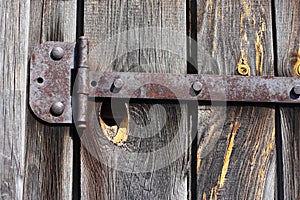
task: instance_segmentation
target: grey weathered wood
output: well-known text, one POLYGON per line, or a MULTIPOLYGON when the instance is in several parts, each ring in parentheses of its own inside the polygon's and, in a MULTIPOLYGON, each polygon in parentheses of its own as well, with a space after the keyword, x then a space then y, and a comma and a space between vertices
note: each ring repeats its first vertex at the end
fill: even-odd
MULTIPOLYGON (((62 127, 55 125, 48 125, 36 119, 28 109, 27 119, 26 140, 26 159, 24 197, 26 199, 72 199, 73 165, 73 144, 68 127, 62 127)), ((30 3, 30 24, 29 47, 29 57, 32 53, 34 47, 46 41, 61 41, 76 42, 76 6, 77 4, 75 0, 63 1, 49 0, 51 1, 42 1, 32 0, 30 3)))
MULTIPOLYGON (((218 106, 199 106, 198 111, 199 116, 197 164, 197 199, 273 199, 276 192, 275 179, 276 156, 275 149, 275 110, 273 106, 258 106, 246 105, 238 106, 231 104, 225 108, 218 106)), ((222 74, 232 75, 236 73, 237 66, 241 58, 248 61, 250 67, 251 75, 274 75, 273 62, 272 29, 271 6, 270 1, 214 1, 197 0, 198 25, 198 65, 199 73, 222 74)))
MULTIPOLYGON (((283 199, 300 199, 300 123, 300 111, 299 107, 280 107, 279 110, 280 120, 276 122, 279 123, 280 132, 278 132, 282 145, 280 154, 282 158, 282 166, 280 182, 281 187, 280 188, 281 192, 278 196, 283 199)), ((299 46, 300 32, 299 25, 300 15, 299 10, 300 2, 295 0, 283 1, 275 0, 275 8, 277 44, 277 70, 279 76, 298 76, 295 72, 294 66, 298 64, 300 59, 299 46)))
MULTIPOLYGON (((186 199, 188 195, 187 182, 189 171, 189 165, 187 161, 189 129, 188 125, 187 106, 161 104, 161 107, 154 107, 150 104, 130 104, 128 108, 130 116, 128 138, 123 144, 111 141, 104 135, 103 131, 99 126, 98 112, 100 105, 90 102, 90 119, 92 128, 81 135, 82 144, 81 155, 81 194, 82 199, 186 199), (166 150, 162 157, 157 157, 153 160, 147 155, 144 160, 137 157, 130 157, 134 152, 138 153, 156 151, 167 146, 175 135, 184 135, 183 141, 175 141, 175 146, 166 150), (111 168, 105 165, 110 155, 114 155, 110 163, 116 163, 111 168), (148 166, 148 171, 139 173, 140 166, 148 166), (157 169, 160 165, 154 161, 167 162, 161 169, 157 169), (171 160, 172 154, 179 155, 177 160, 171 160), (187 150, 180 154, 180 149, 187 150), (140 125, 135 127, 135 123, 140 125), (118 150, 123 152, 118 154, 118 150)), ((104 1, 89 0, 85 1, 84 34, 90 38, 90 56, 89 63, 92 70, 105 71, 125 71, 170 73, 186 73, 186 40, 185 36, 186 28, 186 8, 185 1, 180 0, 168 1, 145 1, 141 0, 119 1, 104 0, 104 1), (165 50, 160 50, 162 45, 171 46, 175 44, 179 46, 179 56, 165 50), (151 26, 179 32, 183 35, 174 39, 169 31, 146 29, 151 26), (157 37, 150 43, 156 45, 151 48, 143 46, 151 35, 157 37), (129 50, 136 44, 140 49, 129 50), (132 30, 140 27, 142 31, 132 30), (129 32, 123 34, 119 33, 129 30, 129 32), (162 33, 167 34, 161 37, 162 33), (109 40, 110 36, 114 39, 109 40)))
POLYGON ((22 199, 23 193, 24 162, 25 154, 25 129, 26 101, 26 78, 27 72, 28 44, 27 40, 29 31, 29 1, 14 1, 4 0, 0 2, 0 88, 0 160, 0 199, 22 199))

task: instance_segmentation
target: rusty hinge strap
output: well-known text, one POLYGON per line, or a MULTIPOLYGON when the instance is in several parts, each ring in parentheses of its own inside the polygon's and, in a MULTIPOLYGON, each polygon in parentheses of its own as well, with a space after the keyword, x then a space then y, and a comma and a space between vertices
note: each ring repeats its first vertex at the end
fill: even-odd
POLYGON ((108 73, 94 72, 90 72, 90 78, 91 82, 89 96, 95 97, 110 98, 141 99, 155 99, 178 100, 218 101, 227 102, 253 102, 276 103, 300 103, 299 95, 295 89, 300 83, 300 79, 289 77, 263 77, 255 76, 251 77, 235 76, 214 75, 176 74, 131 73, 117 72, 108 73), (111 91, 116 79, 124 83, 117 92, 111 91))
POLYGON ((30 106, 35 115, 44 121, 51 123, 76 123, 77 127, 86 128, 88 97, 104 98, 147 99, 184 100, 189 101, 254 102, 300 104, 300 79, 293 77, 251 77, 239 76, 180 74, 163 74, 120 72, 103 73, 101 72, 90 71, 88 67, 88 39, 82 36, 77 43, 51 42, 47 42, 36 48, 31 58, 30 75, 30 96, 29 100, 30 106), (75 67, 76 78, 72 79, 71 71, 75 67))

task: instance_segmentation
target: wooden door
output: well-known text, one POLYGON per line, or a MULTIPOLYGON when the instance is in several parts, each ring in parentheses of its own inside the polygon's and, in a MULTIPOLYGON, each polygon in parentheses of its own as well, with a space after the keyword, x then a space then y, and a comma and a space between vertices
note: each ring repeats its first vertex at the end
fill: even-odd
POLYGON ((48 125, 35 117, 28 108, 28 70, 30 56, 37 45, 46 41, 56 41, 75 42, 79 36, 84 35, 90 39, 90 69, 98 71, 109 71, 159 73, 180 73, 237 75, 237 68, 241 65, 248 69, 251 76, 300 76, 299 56, 299 2, 291 0, 260 1, 172 0, 155 0, 151 1, 135 0, 87 0, 83 1, 69 0, 32 0, 16 1, 2 0, 0 4, 0 94, 1 122, 0 145, 0 196, 4 199, 195 199, 300 199, 299 173, 300 155, 299 106, 263 104, 245 104, 229 103, 225 105, 181 102, 117 102, 121 113, 119 127, 106 121, 104 109, 109 107, 109 102, 90 101, 89 129, 78 136, 75 126, 48 125), (181 140, 174 140, 178 135, 181 140))

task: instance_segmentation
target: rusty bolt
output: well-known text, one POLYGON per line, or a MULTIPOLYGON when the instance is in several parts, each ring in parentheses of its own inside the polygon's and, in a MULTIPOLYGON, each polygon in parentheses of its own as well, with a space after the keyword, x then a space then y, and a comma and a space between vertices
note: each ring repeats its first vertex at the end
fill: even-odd
POLYGON ((300 96, 300 85, 298 85, 293 88, 293 93, 296 95, 300 96))
POLYGON ((62 114, 64 111, 65 106, 64 105, 62 102, 57 102, 53 104, 52 103, 51 110, 51 114, 55 116, 59 116, 62 115, 62 114))
POLYGON ((199 81, 195 81, 192 86, 193 90, 196 92, 200 92, 201 91, 203 86, 201 82, 199 81))
POLYGON ((117 80, 116 78, 113 84, 114 88, 119 89, 121 89, 123 87, 124 83, 122 79, 118 78, 117 80))
POLYGON ((60 47, 54 47, 51 52, 51 58, 54 60, 59 60, 63 57, 65 53, 63 49, 60 47))

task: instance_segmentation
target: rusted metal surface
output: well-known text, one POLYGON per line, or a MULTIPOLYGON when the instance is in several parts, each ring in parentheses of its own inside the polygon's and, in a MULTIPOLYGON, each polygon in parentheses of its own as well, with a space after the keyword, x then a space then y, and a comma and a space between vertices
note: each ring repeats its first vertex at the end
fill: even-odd
POLYGON ((77 76, 75 82, 74 91, 73 106, 74 104, 73 111, 74 121, 75 121, 77 128, 84 129, 86 128, 87 112, 88 99, 89 89, 89 84, 88 53, 88 41, 86 37, 83 36, 79 38, 79 39, 77 47, 77 69, 77 76))
POLYGON ((291 77, 258 77, 209 75, 157 74, 117 72, 106 73, 89 71, 88 66, 88 41, 86 37, 81 37, 76 48, 74 43, 52 42, 47 42, 36 48, 31 58, 30 75, 30 94, 29 101, 31 108, 35 115, 44 121, 51 123, 73 123, 72 112, 76 124, 78 128, 86 128, 88 97, 112 98, 133 99, 151 99, 200 101, 243 102, 288 103, 300 103, 300 79, 291 77), (71 83, 71 70, 77 60, 77 75, 74 83, 71 83), (71 91, 73 85, 73 97, 71 91))
POLYGON ((140 99, 154 99, 187 100, 212 101, 250 102, 281 103, 300 103, 299 95, 293 93, 293 88, 300 85, 300 79, 288 77, 259 77, 229 76, 207 75, 198 75, 166 74, 121 73, 116 72, 108 73, 90 72, 90 80, 98 84, 90 87, 90 96, 94 97, 113 98, 140 99), (120 79, 125 83, 118 93, 110 91, 115 79, 120 79), (199 82, 202 84, 200 92, 195 91, 193 84, 199 82))
POLYGON ((46 42, 35 49, 35 50, 31 58, 30 75, 30 92, 29 101, 31 109, 36 116, 46 122, 53 123, 72 123, 71 93, 71 69, 74 65, 74 57, 75 43, 53 42, 46 42), (60 102, 64 107, 62 112, 59 116, 51 111, 51 107, 56 104, 60 102), (60 51, 56 52, 59 59, 53 59, 51 53, 54 48, 63 49, 63 53, 60 51))

